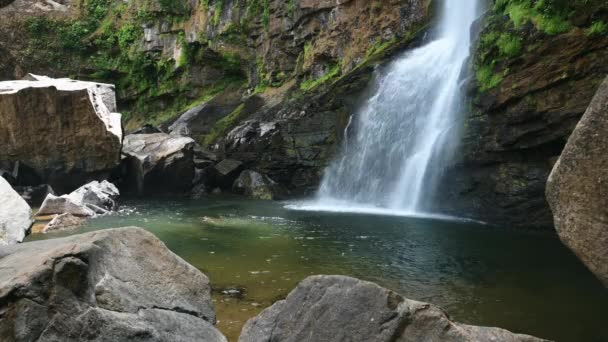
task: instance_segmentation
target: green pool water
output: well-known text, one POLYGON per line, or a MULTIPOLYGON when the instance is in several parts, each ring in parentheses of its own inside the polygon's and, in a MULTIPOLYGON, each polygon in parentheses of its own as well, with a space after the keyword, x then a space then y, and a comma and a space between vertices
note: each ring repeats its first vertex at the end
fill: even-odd
POLYGON ((220 329, 234 342, 245 321, 288 293, 301 279, 314 274, 342 274, 373 281, 397 291, 408 298, 434 303, 444 308, 454 319, 465 323, 500 327, 558 341, 608 341, 608 292, 560 242, 554 234, 511 230, 506 227, 493 227, 472 223, 373 215, 292 211, 284 208, 284 203, 247 200, 229 197, 213 197, 195 201, 168 199, 122 200, 120 214, 92 219, 84 229, 62 233, 30 236, 28 240, 51 238, 100 229, 135 225, 145 228, 163 240, 169 248, 208 275, 215 289, 214 298, 220 329), (222 292, 231 288, 244 289, 244 294, 237 299, 222 292))

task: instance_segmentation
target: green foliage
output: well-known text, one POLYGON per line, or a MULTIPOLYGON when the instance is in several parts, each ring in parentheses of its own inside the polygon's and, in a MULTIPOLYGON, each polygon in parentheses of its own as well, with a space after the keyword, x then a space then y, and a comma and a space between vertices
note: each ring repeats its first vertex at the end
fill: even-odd
POLYGON ((126 24, 120 28, 116 34, 116 39, 120 48, 124 50, 128 50, 131 44, 136 41, 137 38, 139 38, 141 29, 132 24, 126 24))
POLYGON ((592 24, 590 28, 586 30, 586 32, 587 36, 593 36, 608 35, 608 23, 607 23, 603 21, 597 21, 592 24))
POLYGON ((158 0, 161 8, 162 12, 172 14, 179 16, 184 16, 190 14, 190 8, 189 1, 185 0, 158 0))
POLYGON ((300 84, 300 89, 305 91, 309 91, 314 89, 321 85, 326 83, 337 78, 341 73, 341 64, 336 64, 330 68, 328 72, 323 76, 317 79, 310 79, 305 81, 300 84))

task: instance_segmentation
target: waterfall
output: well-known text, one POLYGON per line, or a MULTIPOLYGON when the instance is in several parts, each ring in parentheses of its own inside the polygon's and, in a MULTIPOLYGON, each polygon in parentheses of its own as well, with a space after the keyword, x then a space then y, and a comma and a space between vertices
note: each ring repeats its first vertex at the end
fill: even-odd
POLYGON ((339 206, 343 208, 379 208, 401 212, 416 213, 428 211, 442 171, 455 152, 459 128, 462 124, 460 117, 462 100, 460 79, 461 71, 471 49, 470 28, 477 16, 477 0, 444 0, 441 17, 437 29, 437 39, 406 54, 378 73, 369 99, 362 104, 352 119, 347 140, 340 156, 327 168, 315 203, 317 207, 339 206))

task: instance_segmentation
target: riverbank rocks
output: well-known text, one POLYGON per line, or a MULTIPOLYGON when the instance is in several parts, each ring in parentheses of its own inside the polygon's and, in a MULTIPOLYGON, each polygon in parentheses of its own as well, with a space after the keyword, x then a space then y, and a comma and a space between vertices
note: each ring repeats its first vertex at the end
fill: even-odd
POLYGON ((70 342, 93 341, 103 342, 126 341, 190 341, 223 342, 227 339, 214 327, 215 319, 209 282, 205 275, 167 249, 161 241, 145 230, 131 227, 105 230, 64 238, 25 243, 0 249, 0 310, 3 314, 0 323, 0 341, 55 341, 70 342))
POLYGON ((4 178, 0 177, 0 246, 13 244, 21 242, 25 237, 33 222, 31 209, 24 199, 16 192, 4 178))
POLYGON ((130 189, 140 194, 154 192, 185 193, 191 189, 195 173, 194 157, 195 141, 187 137, 178 137, 163 133, 153 134, 134 134, 126 136, 123 146, 123 153, 126 157, 125 162, 126 184, 135 187, 130 189))
POLYGON ((103 215, 115 210, 117 206, 115 200, 120 194, 119 190, 111 183, 107 181, 98 182, 94 181, 79 188, 68 195, 58 196, 49 194, 42 204, 37 214, 38 216, 51 215, 69 214, 80 217, 91 217, 97 215, 103 215))
POLYGON ((372 283, 342 276, 313 276, 304 280, 283 301, 279 301, 256 317, 248 321, 242 331, 239 342, 288 341, 308 342, 357 341, 385 341, 422 342, 426 341, 465 342, 493 341, 498 342, 537 342, 544 341, 530 336, 514 334, 500 328, 479 327, 455 323, 439 308, 429 304, 406 299, 396 293, 372 283))
POLYGON ((256 199, 269 200, 279 199, 285 196, 283 189, 275 182, 267 176, 251 170, 244 170, 238 177, 233 184, 232 188, 232 192, 256 199))
POLYGON ((56 191, 69 192, 90 179, 103 178, 119 165, 122 136, 121 117, 116 111, 116 103, 113 85, 78 81, 67 79, 56 79, 29 74, 26 80, 0 82, 0 168, 10 170, 19 163, 22 169, 29 172, 26 178, 30 179, 29 183, 20 185, 50 184, 56 191))
POLYGON ((608 120, 608 77, 598 91, 585 114, 576 127, 559 159, 555 165, 547 183, 547 198, 553 212, 557 231, 561 239, 608 288, 608 173, 608 120))

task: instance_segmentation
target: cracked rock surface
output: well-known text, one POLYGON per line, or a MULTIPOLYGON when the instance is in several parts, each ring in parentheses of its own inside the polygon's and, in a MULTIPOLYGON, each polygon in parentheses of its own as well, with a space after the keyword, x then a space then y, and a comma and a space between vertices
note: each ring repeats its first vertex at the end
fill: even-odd
POLYGON ((163 243, 150 233, 140 228, 131 227, 99 231, 65 238, 40 241, 0 248, 0 341, 62 341, 194 341, 225 342, 225 338, 214 326, 215 316, 211 300, 211 291, 208 278, 198 270, 168 250, 163 243))
POLYGON ((278 342, 282 341, 305 342, 331 341, 418 342, 450 341, 467 342, 490 341, 499 342, 539 342, 544 340, 525 335, 515 334, 503 329, 465 325, 453 322, 441 309, 433 305, 407 299, 394 292, 369 282, 342 276, 313 276, 304 280, 283 301, 279 301, 256 317, 248 321, 241 334, 239 342, 278 342))

